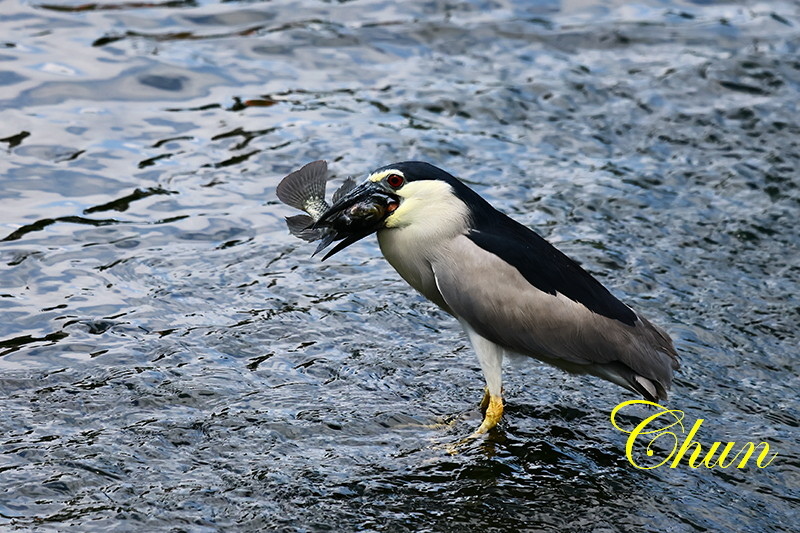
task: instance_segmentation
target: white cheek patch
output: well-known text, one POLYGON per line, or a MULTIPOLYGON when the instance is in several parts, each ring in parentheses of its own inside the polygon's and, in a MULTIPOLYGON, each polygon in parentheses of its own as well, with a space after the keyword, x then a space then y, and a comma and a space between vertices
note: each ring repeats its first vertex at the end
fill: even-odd
POLYGON ((413 227, 409 230, 413 233, 420 233, 420 238, 425 239, 424 235, 429 233, 456 234, 464 230, 468 216, 467 206, 453 194, 453 190, 446 182, 438 180, 421 180, 409 182, 395 192, 402 199, 399 205, 386 220, 385 225, 388 228, 413 227))

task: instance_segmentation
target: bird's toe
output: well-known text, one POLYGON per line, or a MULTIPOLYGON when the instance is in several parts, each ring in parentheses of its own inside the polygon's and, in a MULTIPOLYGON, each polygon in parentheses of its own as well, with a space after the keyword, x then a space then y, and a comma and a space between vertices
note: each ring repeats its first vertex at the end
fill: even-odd
POLYGON ((478 435, 486 433, 497 425, 502 417, 503 411, 503 404, 502 397, 489 394, 488 390, 484 397, 484 400, 487 404, 485 409, 485 413, 483 421, 479 428, 476 430, 475 435, 478 435), (488 401, 485 400, 488 396, 488 401))

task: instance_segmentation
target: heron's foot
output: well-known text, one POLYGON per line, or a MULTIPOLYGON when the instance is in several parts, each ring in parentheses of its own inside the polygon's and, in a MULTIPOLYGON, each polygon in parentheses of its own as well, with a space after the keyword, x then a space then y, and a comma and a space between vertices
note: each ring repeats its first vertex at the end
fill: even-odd
POLYGON ((442 430, 447 430, 452 428, 456 425, 458 421, 458 417, 448 417, 432 423, 426 424, 421 424, 417 427, 422 427, 427 429, 442 430))
POLYGON ((381 423, 391 428, 403 429, 418 428, 436 430, 444 430, 449 429, 457 423, 459 417, 449 416, 434 417, 434 419, 429 421, 424 421, 417 417, 401 414, 394 414, 383 420, 381 423))
POLYGON ((448 444, 445 448, 449 454, 454 455, 459 454, 459 448, 471 442, 487 433, 498 424, 502 417, 503 409, 503 402, 501 396, 492 396, 487 390, 481 403, 481 408, 484 413, 484 418, 482 423, 478 429, 468 436, 454 443, 448 444))
POLYGON ((503 402, 501 396, 494 396, 488 393, 487 391, 482 402, 482 406, 485 400, 486 402, 485 415, 482 423, 472 436, 477 436, 486 433, 497 425, 502 417, 503 411, 503 402), (486 400, 488 396, 488 402, 486 400))

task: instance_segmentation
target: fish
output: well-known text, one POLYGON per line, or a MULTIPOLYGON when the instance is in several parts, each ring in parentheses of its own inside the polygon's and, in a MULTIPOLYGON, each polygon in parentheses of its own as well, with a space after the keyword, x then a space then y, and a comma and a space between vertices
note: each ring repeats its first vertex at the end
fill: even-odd
MULTIPOLYGON (((321 241, 312 256, 323 250, 336 241, 345 239, 349 243, 354 242, 373 232, 388 214, 397 207, 397 199, 390 195, 374 196, 368 200, 354 199, 352 204, 332 218, 321 224, 317 224, 332 204, 336 204, 356 187, 356 182, 351 176, 334 192, 331 205, 325 199, 328 174, 327 161, 320 160, 309 163, 284 177, 277 186, 276 193, 282 203, 303 211, 308 214, 284 217, 290 233, 296 237, 309 242, 321 241)), ((323 257, 323 261, 341 248, 337 246, 323 257)))
MULTIPOLYGON (((310 163, 284 177, 277 187, 276 193, 280 201, 287 205, 306 212, 308 215, 297 215, 286 217, 286 224, 291 234, 301 239, 311 242, 322 239, 330 232, 323 228, 312 228, 314 224, 331 205, 325 199, 328 178, 327 161, 319 160, 310 163)), ((338 199, 355 186, 355 180, 348 178, 342 186, 336 191, 332 200, 334 204, 338 199)))

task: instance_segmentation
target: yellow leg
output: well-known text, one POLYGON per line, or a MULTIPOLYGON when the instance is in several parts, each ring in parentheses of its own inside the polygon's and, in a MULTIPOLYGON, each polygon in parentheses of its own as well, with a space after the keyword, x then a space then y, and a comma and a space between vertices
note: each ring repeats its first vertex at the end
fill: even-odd
POLYGON ((488 388, 486 388, 481 404, 481 410, 485 413, 483 421, 479 428, 469 436, 453 444, 447 446, 447 452, 453 455, 459 453, 458 446, 462 445, 475 439, 486 433, 497 425, 502 417, 503 409, 503 402, 501 396, 494 396, 489 393, 488 388))
POLYGON ((475 435, 483 434, 487 432, 498 424, 503 414, 503 402, 501 396, 494 396, 487 393, 484 398, 489 397, 485 413, 484 419, 480 427, 476 430, 475 435))

